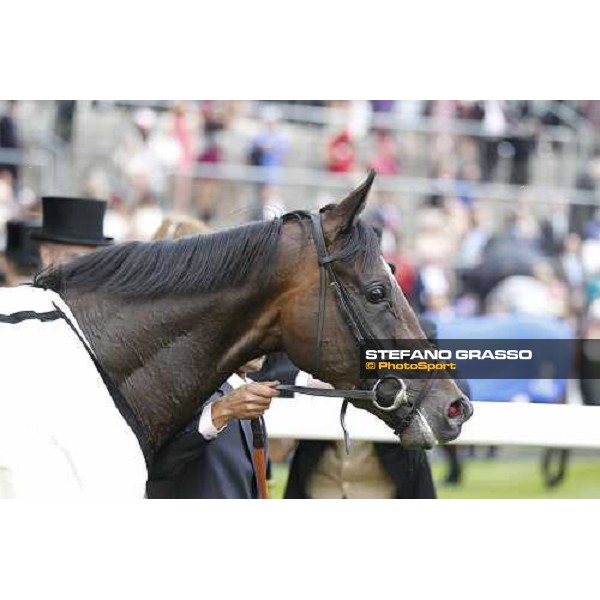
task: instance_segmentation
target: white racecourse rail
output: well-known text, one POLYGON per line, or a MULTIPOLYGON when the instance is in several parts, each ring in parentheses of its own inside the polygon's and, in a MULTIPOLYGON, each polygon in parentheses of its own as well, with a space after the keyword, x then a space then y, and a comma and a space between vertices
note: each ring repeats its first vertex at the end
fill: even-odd
MULTIPOLYGON (((578 448, 600 448, 600 407, 576 405, 536 404, 517 402, 474 402, 474 416, 465 424, 457 443, 464 444, 517 445, 543 447, 578 448)), ((337 399, 298 395, 294 398, 276 398, 265 415, 269 438, 280 438, 342 440, 343 436, 339 418, 341 401, 337 399)), ((346 422, 351 438, 382 442, 398 442, 397 438, 385 424, 368 412, 349 406, 346 422)))

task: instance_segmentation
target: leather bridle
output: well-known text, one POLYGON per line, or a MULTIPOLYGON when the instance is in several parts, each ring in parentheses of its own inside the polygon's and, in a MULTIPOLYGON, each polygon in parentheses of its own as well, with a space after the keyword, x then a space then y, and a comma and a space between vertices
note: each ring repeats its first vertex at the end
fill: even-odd
MULTIPOLYGON (((310 217, 311 232, 317 255, 320 272, 320 284, 316 340, 313 363, 313 374, 318 378, 321 364, 321 351, 325 321, 327 289, 327 280, 332 289, 340 312, 358 344, 363 345, 368 342, 370 346, 381 347, 380 342, 335 271, 334 265, 338 258, 327 251, 322 222, 322 212, 316 213, 297 212, 290 214, 300 218, 310 217)), ((393 430, 399 436, 408 427, 430 389, 433 382, 432 372, 414 400, 406 383, 398 377, 387 375, 380 375, 380 370, 374 370, 377 380, 371 389, 358 389, 348 390, 316 388, 290 385, 279 385, 278 390, 317 396, 344 398, 341 417, 342 424, 348 448, 348 438, 344 420, 347 405, 349 400, 371 401, 377 409, 386 412, 402 411, 393 430)))

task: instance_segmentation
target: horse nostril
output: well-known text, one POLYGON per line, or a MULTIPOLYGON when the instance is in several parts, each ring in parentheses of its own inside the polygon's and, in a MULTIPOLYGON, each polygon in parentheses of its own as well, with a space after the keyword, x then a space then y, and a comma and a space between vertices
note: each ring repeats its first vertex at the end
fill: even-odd
POLYGON ((450 404, 447 412, 447 416, 452 419, 464 416, 464 404, 461 399, 457 399, 450 404))

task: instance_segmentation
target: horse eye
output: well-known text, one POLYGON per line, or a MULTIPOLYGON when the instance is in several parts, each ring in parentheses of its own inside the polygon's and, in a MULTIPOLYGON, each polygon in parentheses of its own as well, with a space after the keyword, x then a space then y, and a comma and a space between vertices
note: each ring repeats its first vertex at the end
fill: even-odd
POLYGON ((384 286, 380 285, 376 285, 367 290, 366 293, 367 300, 372 303, 377 303, 383 301, 386 297, 386 291, 384 286))

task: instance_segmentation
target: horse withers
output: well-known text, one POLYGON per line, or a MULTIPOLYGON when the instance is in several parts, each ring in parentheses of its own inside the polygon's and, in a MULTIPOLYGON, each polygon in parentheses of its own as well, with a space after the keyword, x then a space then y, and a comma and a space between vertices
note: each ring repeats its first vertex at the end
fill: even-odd
MULTIPOLYGON (((106 248, 44 272, 37 276, 35 286, 57 292, 66 302, 89 343, 98 362, 123 399, 131 424, 149 461, 164 442, 185 426, 212 392, 241 365, 258 356, 275 351, 285 351, 297 366, 340 389, 371 388, 378 381, 361 381, 356 327, 377 338, 397 340, 397 344, 425 337, 414 314, 382 258, 376 233, 359 219, 374 177, 370 177, 340 203, 323 208, 318 216, 321 238, 315 238, 315 218, 299 211, 268 222, 253 223, 207 235, 192 236, 175 241, 132 242, 106 248), (319 254, 316 244, 324 245, 319 254)), ((405 446, 426 447, 455 438, 473 410, 450 377, 408 382, 408 398, 418 399, 418 411, 407 412, 406 405, 389 410, 374 402, 352 400, 359 407, 372 412, 398 432, 405 446)))

